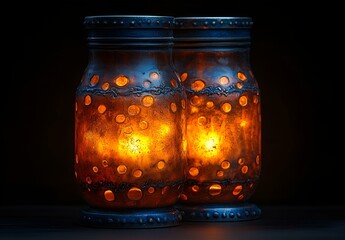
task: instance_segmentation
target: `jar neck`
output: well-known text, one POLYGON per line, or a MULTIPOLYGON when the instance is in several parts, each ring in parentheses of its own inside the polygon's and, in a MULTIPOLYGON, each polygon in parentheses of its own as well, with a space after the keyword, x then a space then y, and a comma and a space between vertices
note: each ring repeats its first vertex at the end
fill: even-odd
POLYGON ((229 48, 220 47, 216 48, 206 47, 204 48, 175 48, 173 53, 174 57, 174 62, 177 66, 183 63, 189 62, 198 63, 198 62, 218 65, 218 64, 223 65, 237 65, 250 66, 250 48, 233 48, 227 47, 229 48))
POLYGON ((133 66, 140 65, 144 63, 146 65, 150 64, 157 65, 162 65, 166 64, 171 65, 172 63, 172 47, 166 47, 164 48, 146 48, 144 49, 140 48, 136 49, 132 48, 126 49, 89 49, 89 65, 96 64, 102 66, 115 66, 119 67, 122 65, 133 66))

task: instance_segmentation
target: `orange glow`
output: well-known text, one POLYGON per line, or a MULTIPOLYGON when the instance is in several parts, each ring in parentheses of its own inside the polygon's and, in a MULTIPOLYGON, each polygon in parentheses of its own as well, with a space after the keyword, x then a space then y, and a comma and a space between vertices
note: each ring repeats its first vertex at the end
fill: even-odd
MULTIPOLYGON (((74 162, 76 180, 81 187, 83 197, 91 207, 104 210, 149 209, 172 206, 176 202, 183 190, 182 186, 186 173, 186 149, 187 143, 184 135, 186 118, 185 113, 189 107, 184 89, 181 86, 179 75, 172 66, 172 48, 166 44, 159 41, 152 42, 156 47, 149 47, 149 51, 131 47, 138 35, 126 46, 125 41, 121 43, 121 51, 108 48, 107 44, 113 45, 112 40, 90 51, 90 62, 87 66, 75 93, 75 101, 74 162)), ((156 28, 172 25, 172 22, 157 25, 154 20, 156 28)), ((120 27, 134 33, 136 30, 124 25, 120 27)), ((102 29, 101 38, 108 34, 106 29, 102 29)), ((135 17, 135 25, 141 25, 135 17)), ((160 33, 154 33, 155 37, 159 37, 160 33)), ((145 28, 144 21, 140 28, 145 28)))
POLYGON ((243 127, 245 127, 247 125, 247 121, 243 120, 240 122, 240 126, 243 127))
POLYGON ((161 135, 161 136, 165 136, 169 135, 169 134, 171 131, 170 126, 166 124, 161 124, 158 130, 161 135))
MULTIPOLYGON (((224 47, 220 50, 215 49, 211 51, 198 48, 185 47, 177 41, 178 47, 173 51, 177 70, 181 77, 181 81, 186 90, 187 96, 186 107, 187 111, 186 118, 186 153, 187 159, 186 176, 187 180, 183 192, 186 197, 182 204, 232 204, 248 199, 254 191, 261 169, 261 121, 260 92, 256 80, 251 72, 246 51, 224 47), (253 184, 251 189, 249 184, 253 184)), ((188 40, 192 40, 194 35, 185 31, 188 40)), ((178 39, 184 43, 185 39, 178 39)), ((186 30, 184 25, 181 29, 186 30)))
POLYGON ((217 155, 220 151, 220 139, 219 135, 215 132, 203 132, 198 136, 197 140, 198 144, 197 144, 200 156, 208 157, 217 156, 217 155))
POLYGON ((129 156, 134 157, 141 155, 148 155, 150 151, 150 138, 146 136, 137 134, 133 134, 128 137, 124 137, 119 139, 118 150, 119 154, 121 155, 125 158, 129 156))

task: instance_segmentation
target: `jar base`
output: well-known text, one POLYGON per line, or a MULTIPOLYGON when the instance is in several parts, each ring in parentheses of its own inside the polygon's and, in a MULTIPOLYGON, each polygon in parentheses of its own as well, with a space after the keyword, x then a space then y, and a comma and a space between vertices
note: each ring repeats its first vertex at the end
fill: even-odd
POLYGON ((81 220, 82 224, 89 227, 110 228, 152 228, 171 227, 176 226, 181 224, 182 216, 180 211, 176 209, 172 208, 146 209, 133 209, 122 211, 124 210, 118 211, 90 208, 81 211, 81 220))
POLYGON ((194 221, 201 222, 205 221, 212 222, 234 222, 250 220, 258 219, 261 215, 261 210, 256 204, 250 203, 242 203, 238 204, 215 204, 195 205, 191 206, 185 205, 178 205, 177 207, 181 212, 184 221, 194 221))

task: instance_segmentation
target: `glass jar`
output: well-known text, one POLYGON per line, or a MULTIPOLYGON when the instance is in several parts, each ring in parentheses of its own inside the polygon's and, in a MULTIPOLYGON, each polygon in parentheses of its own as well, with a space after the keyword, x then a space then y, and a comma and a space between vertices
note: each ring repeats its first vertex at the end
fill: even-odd
POLYGON ((84 23, 87 31, 89 54, 88 64, 76 92, 75 115, 75 174, 83 195, 90 208, 82 211, 82 219, 85 224, 110 227, 162 227, 180 224, 181 214, 173 207, 181 192, 184 181, 185 153, 182 143, 184 123, 185 93, 174 70, 172 62, 172 51, 173 37, 172 32, 173 18, 168 16, 87 16, 84 23))
POLYGON ((187 180, 179 202, 185 214, 184 219, 198 221, 237 221, 257 218, 262 211, 254 204, 248 202, 256 187, 259 179, 261 168, 261 128, 260 95, 258 84, 252 73, 250 62, 250 31, 252 24, 252 19, 248 17, 179 17, 175 19, 174 39, 174 63, 187 93, 186 116, 187 129, 186 133, 187 145, 187 180))

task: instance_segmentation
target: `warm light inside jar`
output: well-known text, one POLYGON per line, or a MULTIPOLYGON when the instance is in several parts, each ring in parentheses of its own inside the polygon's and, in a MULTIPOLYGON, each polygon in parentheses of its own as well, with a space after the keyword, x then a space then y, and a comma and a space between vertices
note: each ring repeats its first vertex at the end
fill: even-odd
POLYGON ((185 162, 183 144, 184 123, 182 118, 185 105, 184 92, 173 76, 169 76, 168 86, 160 81, 164 77, 158 71, 149 71, 137 81, 129 74, 119 74, 111 78, 92 73, 84 86, 80 87, 76 100, 76 160, 75 164, 76 176, 82 186, 84 196, 91 206, 105 208, 147 208, 162 207, 172 205, 176 202, 182 190, 182 185, 184 181, 185 162), (135 95, 126 96, 131 91, 136 91, 135 95), (159 94, 162 89, 168 94, 159 94), (137 82, 143 82, 141 86, 136 86, 137 82))

